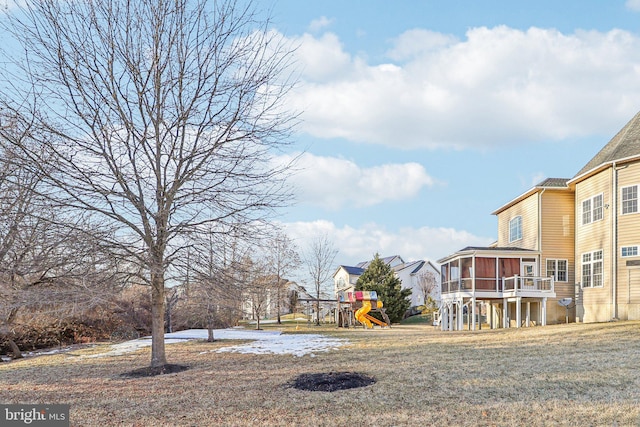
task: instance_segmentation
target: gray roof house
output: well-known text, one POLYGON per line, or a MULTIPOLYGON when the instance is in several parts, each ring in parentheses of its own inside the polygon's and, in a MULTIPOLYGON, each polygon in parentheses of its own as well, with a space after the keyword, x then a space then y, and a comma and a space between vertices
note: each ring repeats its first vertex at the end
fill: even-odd
MULTIPOLYGON (((401 256, 396 255, 381 258, 383 262, 390 266, 402 283, 403 288, 408 288, 412 289, 411 306, 416 306, 424 304, 425 295, 423 288, 424 276, 429 275, 433 277, 435 282, 435 286, 429 294, 434 300, 439 301, 440 297, 440 278, 439 269, 430 261, 421 260, 405 262, 401 256)), ((334 289, 335 293, 353 291, 356 283, 359 277, 366 269, 370 264, 372 260, 359 262, 354 266, 340 265, 333 276, 334 280, 334 289)))

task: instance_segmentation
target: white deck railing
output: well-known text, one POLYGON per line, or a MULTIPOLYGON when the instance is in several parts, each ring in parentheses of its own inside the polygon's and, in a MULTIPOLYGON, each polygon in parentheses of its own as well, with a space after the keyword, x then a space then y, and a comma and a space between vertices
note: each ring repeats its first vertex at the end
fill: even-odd
MULTIPOLYGON (((516 276, 499 279, 484 279, 476 278, 475 292, 478 293, 488 292, 493 293, 507 293, 511 294, 515 293, 524 292, 554 293, 554 281, 552 277, 540 277, 522 276, 514 275, 516 276)), ((465 292, 473 292, 473 279, 469 278, 465 278, 442 283, 442 293, 465 292)))
POLYGON ((508 278, 503 278, 503 292, 533 291, 534 292, 554 292, 554 281, 552 277, 541 277, 519 276, 518 275, 508 278))

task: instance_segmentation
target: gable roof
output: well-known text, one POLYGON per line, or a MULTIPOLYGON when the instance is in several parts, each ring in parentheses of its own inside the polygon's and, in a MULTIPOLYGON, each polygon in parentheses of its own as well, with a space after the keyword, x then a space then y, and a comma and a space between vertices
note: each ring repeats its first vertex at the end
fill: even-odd
POLYGON ((640 111, 582 168, 575 176, 574 179, 598 167, 615 161, 632 157, 640 156, 640 111))
MULTIPOLYGON (((409 269, 410 274, 414 274, 420 271, 425 265, 430 265, 435 271, 439 270, 429 261, 420 260, 405 262, 400 255, 393 255, 388 257, 380 258, 383 262, 391 267, 392 271, 397 272, 407 269, 409 269), (399 262, 398 264, 390 265, 395 261, 399 262)), ((361 276, 371 263, 371 261, 363 261, 354 266, 340 265, 333 276, 335 277, 338 272, 343 269, 350 275, 361 276)))
MULTIPOLYGON (((404 260, 398 255, 391 255, 393 256, 389 256, 381 258, 382 262, 388 265, 392 264, 394 260, 398 260, 400 264, 404 264, 404 260)), ((372 260, 368 261, 362 261, 355 266, 364 269, 368 268, 372 261, 372 260)))
POLYGON ((407 269, 411 269, 410 274, 414 274, 422 268, 422 267, 425 263, 425 261, 421 260, 401 264, 392 268, 394 271, 398 272, 407 269))
POLYGON ((342 265, 339 267, 341 267, 346 270, 348 274, 353 275, 361 275, 364 271, 364 269, 359 267, 347 266, 342 265))
POLYGON ((531 255, 531 256, 540 254, 541 252, 537 250, 533 250, 516 247, 480 246, 468 246, 460 250, 439 260, 438 263, 443 264, 452 259, 459 258, 465 256, 469 256, 473 254, 479 255, 496 256, 504 255, 505 256, 531 255))
POLYGON ((566 178, 547 178, 535 186, 538 188, 566 188, 567 186, 567 182, 570 180, 566 178))
POLYGON ((559 190, 564 189, 569 190, 568 182, 571 180, 565 178, 547 178, 516 198, 510 201, 493 212, 492 215, 497 215, 502 212, 508 208, 538 192, 544 189, 554 189, 559 190))

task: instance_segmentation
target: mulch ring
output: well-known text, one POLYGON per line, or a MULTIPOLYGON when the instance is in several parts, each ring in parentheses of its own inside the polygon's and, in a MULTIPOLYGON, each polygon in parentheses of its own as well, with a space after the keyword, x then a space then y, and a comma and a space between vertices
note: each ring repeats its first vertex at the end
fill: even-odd
POLYGON ((178 373, 189 369, 189 367, 184 365, 172 364, 166 364, 161 366, 153 367, 149 366, 124 373, 119 376, 122 378, 141 378, 167 374, 178 373))
POLYGON ((375 378, 367 375, 355 372, 329 372, 325 373, 301 374, 288 384, 289 386, 300 390, 333 392, 340 390, 363 387, 370 385, 376 382, 375 378))

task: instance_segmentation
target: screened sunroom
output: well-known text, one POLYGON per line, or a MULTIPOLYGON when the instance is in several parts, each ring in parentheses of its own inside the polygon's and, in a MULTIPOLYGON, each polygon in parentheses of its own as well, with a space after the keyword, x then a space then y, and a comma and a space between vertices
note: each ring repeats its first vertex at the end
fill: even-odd
POLYGON ((492 328, 517 326, 546 325, 546 306, 548 298, 555 298, 553 277, 540 277, 540 252, 527 249, 490 247, 468 247, 438 261, 441 265, 441 294, 440 323, 443 330, 461 330, 467 327, 473 331, 485 322, 492 328))

